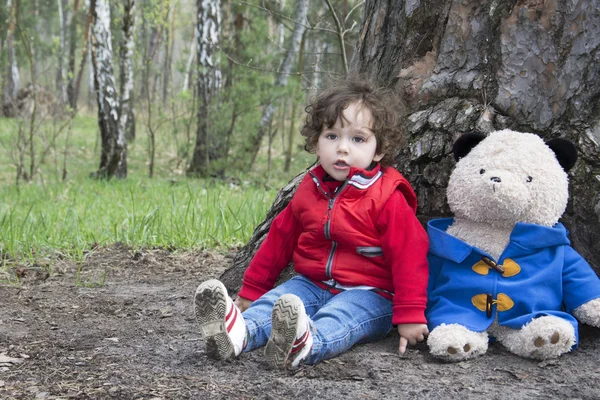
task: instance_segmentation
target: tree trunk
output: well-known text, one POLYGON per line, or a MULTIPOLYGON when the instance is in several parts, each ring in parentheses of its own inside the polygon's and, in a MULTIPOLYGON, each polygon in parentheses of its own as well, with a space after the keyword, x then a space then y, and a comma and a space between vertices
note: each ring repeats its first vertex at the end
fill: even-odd
POLYGON ((110 178, 114 176, 121 178, 126 177, 126 168, 122 169, 126 159, 126 149, 123 129, 119 130, 119 101, 114 76, 112 63, 113 57, 112 53, 109 6, 107 0, 92 0, 90 6, 93 12, 92 45, 92 56, 94 71, 94 77, 98 108, 98 120, 101 138, 101 156, 99 169, 92 176, 99 178, 110 178))
MULTIPOLYGON (((350 71, 363 73, 379 83, 393 88, 406 97, 409 113, 406 122, 407 147, 396 149, 396 164, 415 188, 419 201, 419 216, 423 222, 431 218, 451 215, 445 199, 445 189, 454 163, 451 152, 454 139, 463 132, 477 131, 484 132, 505 128, 537 133, 545 138, 564 137, 577 143, 580 159, 570 174, 571 202, 563 218, 575 247, 598 272, 600 265, 600 179, 600 47, 600 0, 586 0, 575 3, 564 1, 549 2, 444 0, 412 1, 366 0, 361 28, 350 71)), ((232 289, 238 289, 244 271, 267 231, 271 221, 291 198, 294 191, 284 187, 266 218, 255 231, 248 244, 238 253, 231 268, 222 275, 232 289)))
POLYGON ((6 39, 9 67, 7 75, 7 83, 4 89, 4 93, 3 104, 11 104, 14 100, 20 88, 20 76, 16 56, 14 41, 14 35, 16 23, 16 7, 15 0, 7 0, 8 22, 7 39, 6 39))
MULTIPOLYGON (((287 85, 288 80, 292 67, 295 55, 298 51, 306 26, 306 21, 309 4, 309 0, 297 0, 297 6, 294 18, 295 24, 290 45, 280 66, 275 82, 275 87, 283 87, 287 85)), ((271 123, 276 108, 274 99, 270 99, 264 107, 257 132, 250 140, 250 145, 248 149, 248 154, 251 161, 248 167, 249 170, 252 166, 258 153, 263 137, 271 123)))
POLYGON ((134 39, 135 11, 135 0, 124 0, 123 3, 124 10, 122 20, 122 32, 123 36, 120 48, 120 102, 119 123, 117 141, 117 147, 123 149, 122 154, 117 171, 117 176, 122 177, 126 177, 127 173, 127 164, 126 160, 127 150, 127 138, 133 137, 131 130, 134 126, 133 101, 132 95, 134 86, 133 67, 134 39))
POLYGON ((197 66, 198 70, 197 85, 199 98, 197 136, 193 156, 187 172, 190 175, 206 176, 211 175, 223 175, 225 165, 219 165, 218 161, 224 157, 225 140, 224 136, 211 131, 209 113, 211 99, 221 87, 221 73, 217 57, 217 50, 220 38, 220 0, 197 0, 197 7, 198 11, 197 28, 199 32, 197 46, 197 66))

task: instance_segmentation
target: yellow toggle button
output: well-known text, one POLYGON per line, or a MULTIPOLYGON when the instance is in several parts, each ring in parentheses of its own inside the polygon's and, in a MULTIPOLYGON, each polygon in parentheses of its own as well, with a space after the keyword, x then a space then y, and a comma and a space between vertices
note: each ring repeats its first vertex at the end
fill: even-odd
POLYGON ((479 294, 472 297, 472 303, 475 307, 481 311, 486 312, 489 316, 491 312, 491 307, 495 303, 499 312, 507 311, 514 307, 514 302, 508 295, 501 293, 497 294, 497 299, 493 300, 491 294, 479 294))
MULTIPOLYGON (((508 258, 504 260, 504 264, 499 266, 505 271, 502 274, 503 277, 511 277, 517 275, 521 270, 520 265, 513 260, 508 258)), ((477 273, 481 275, 488 275, 491 266, 483 260, 482 260, 473 265, 472 270, 477 273)))

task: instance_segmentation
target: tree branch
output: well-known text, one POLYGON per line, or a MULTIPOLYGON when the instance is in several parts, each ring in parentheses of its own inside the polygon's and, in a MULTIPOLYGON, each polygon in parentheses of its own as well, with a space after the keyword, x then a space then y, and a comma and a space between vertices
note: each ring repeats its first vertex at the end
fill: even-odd
POLYGON ((342 27, 341 23, 332 5, 330 0, 325 0, 326 3, 331 13, 336 25, 337 29, 337 34, 341 51, 344 68, 346 73, 348 72, 348 66, 346 53, 344 41, 344 36, 345 32, 342 27))

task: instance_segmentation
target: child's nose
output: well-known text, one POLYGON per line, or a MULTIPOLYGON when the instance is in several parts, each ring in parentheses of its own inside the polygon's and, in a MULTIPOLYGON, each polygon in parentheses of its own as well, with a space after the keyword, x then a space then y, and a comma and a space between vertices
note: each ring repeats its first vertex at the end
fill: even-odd
POLYGON ((339 140, 337 149, 338 153, 342 153, 344 154, 348 153, 349 147, 346 139, 342 139, 340 140, 339 140))

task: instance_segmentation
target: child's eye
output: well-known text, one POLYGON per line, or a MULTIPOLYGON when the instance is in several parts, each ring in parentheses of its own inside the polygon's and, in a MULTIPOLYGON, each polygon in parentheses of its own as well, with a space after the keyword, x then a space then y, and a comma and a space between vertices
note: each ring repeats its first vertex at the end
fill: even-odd
POLYGON ((337 139, 337 135, 335 134, 329 133, 331 134, 326 134, 325 138, 329 140, 333 140, 337 139))
POLYGON ((365 141, 365 139, 361 137, 357 136, 352 138, 353 142, 360 143, 366 142, 365 141))

